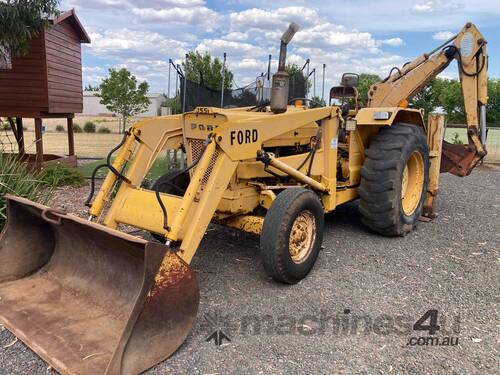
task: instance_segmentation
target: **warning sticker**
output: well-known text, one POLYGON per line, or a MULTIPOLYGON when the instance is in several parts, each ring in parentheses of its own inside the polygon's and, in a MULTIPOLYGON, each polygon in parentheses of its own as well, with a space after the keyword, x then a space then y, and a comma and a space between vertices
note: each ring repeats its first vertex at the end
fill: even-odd
POLYGON ((474 38, 472 34, 473 33, 468 32, 466 33, 465 33, 461 41, 460 46, 460 51, 463 57, 468 57, 472 54, 473 50, 474 38))

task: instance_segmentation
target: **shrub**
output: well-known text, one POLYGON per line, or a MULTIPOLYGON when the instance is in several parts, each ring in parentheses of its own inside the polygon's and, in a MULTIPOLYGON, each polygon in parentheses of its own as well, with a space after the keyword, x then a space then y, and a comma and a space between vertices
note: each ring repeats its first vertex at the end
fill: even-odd
POLYGON ((108 134, 111 133, 110 129, 107 127, 101 127, 98 129, 98 133, 104 134, 108 134))
POLYGON ((80 187, 85 184, 85 178, 83 174, 77 169, 63 164, 57 164, 46 167, 43 171, 41 175, 41 179, 49 185, 53 187, 60 187, 65 186, 80 187))
POLYGON ((463 142, 460 137, 459 133, 455 132, 451 141, 452 144, 461 145, 463 144, 463 142))
POLYGON ((82 129, 80 125, 76 123, 74 123, 73 126, 73 132, 76 133, 82 133, 82 129))
POLYGON ((96 131, 96 126, 93 122, 89 121, 84 124, 83 131, 87 133, 95 133, 96 131))
POLYGON ((11 194, 23 197, 44 204, 49 200, 52 194, 52 190, 49 184, 42 179, 40 175, 27 169, 25 164, 18 161, 14 157, 0 154, 0 230, 5 222, 7 213, 6 208, 6 202, 4 198, 5 194, 11 194))
POLYGON ((55 129, 57 133, 58 132, 64 132, 65 130, 64 126, 61 125, 57 125, 55 129))

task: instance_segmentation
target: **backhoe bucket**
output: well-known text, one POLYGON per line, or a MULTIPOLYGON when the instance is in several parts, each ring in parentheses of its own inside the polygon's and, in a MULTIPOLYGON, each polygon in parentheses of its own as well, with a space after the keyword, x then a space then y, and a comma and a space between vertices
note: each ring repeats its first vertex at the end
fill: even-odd
POLYGON ((63 374, 138 374, 168 357, 183 343, 193 324, 199 304, 199 292, 197 280, 190 267, 164 245, 140 239, 18 197, 7 196, 8 221, 0 237, 0 322, 59 372, 63 374))
POLYGON ((485 155, 480 155, 477 150, 473 142, 471 141, 466 145, 458 145, 443 141, 442 148, 442 154, 440 170, 441 174, 447 172, 461 177, 468 176, 478 163, 483 159, 485 155))

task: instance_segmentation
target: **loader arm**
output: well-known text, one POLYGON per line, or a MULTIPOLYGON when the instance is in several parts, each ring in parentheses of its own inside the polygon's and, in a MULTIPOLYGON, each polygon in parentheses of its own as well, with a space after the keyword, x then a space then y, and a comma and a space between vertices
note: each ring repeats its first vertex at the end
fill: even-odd
POLYGON ((401 69, 393 68, 389 76, 382 81, 373 85, 369 91, 368 107, 389 107, 404 106, 433 79, 447 67, 453 60, 457 61, 465 108, 467 131, 469 143, 466 147, 444 143, 441 167, 441 172, 448 172, 462 176, 469 174, 474 167, 486 154, 485 146, 486 126, 486 107, 488 99, 487 93, 488 59, 486 41, 475 25, 468 22, 459 33, 429 53, 426 53, 407 63, 401 69))
MULTIPOLYGON (((335 106, 315 109, 292 111, 277 115, 245 112, 244 116, 233 115, 228 111, 211 108, 201 108, 194 112, 180 116, 145 120, 134 125, 130 130, 112 165, 117 170, 121 170, 127 162, 127 169, 113 199, 110 198, 118 178, 113 172, 109 172, 96 198, 89 211, 91 218, 113 229, 117 228, 119 224, 125 224, 164 235, 167 245, 178 244, 178 254, 186 263, 190 263, 209 224, 212 220, 219 204, 239 163, 244 160, 255 159, 264 142, 277 136, 300 128, 309 123, 329 119, 337 116, 338 110, 335 106), (167 223, 165 223, 161 207, 153 191, 141 187, 142 180, 162 149, 176 146, 179 143, 183 126, 189 125, 190 116, 212 118, 219 115, 225 119, 205 141, 205 149, 195 168, 188 187, 183 197, 162 193, 160 197, 166 211, 167 223), (243 141, 238 143, 238 134, 244 134, 243 141), (111 202, 109 209, 103 214, 107 202, 111 202)), ((327 178, 320 182, 322 189, 336 191, 327 178)))

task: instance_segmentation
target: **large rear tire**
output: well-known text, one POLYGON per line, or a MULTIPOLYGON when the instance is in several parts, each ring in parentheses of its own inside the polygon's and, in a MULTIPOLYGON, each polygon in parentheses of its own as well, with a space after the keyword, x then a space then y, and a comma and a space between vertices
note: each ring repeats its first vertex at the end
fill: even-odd
MULTIPOLYGON (((176 177, 175 176, 180 172, 176 171, 172 171, 165 174, 158 178, 153 184, 149 190, 156 191, 157 188, 161 193, 171 194, 172 195, 183 196, 184 193, 188 186, 190 181, 190 177, 189 172, 182 173, 176 177)), ((153 237, 159 242, 164 243, 166 238, 156 233, 150 232, 153 237)))
POLYGON ((310 271, 314 265, 321 248, 324 223, 324 214, 321 202, 314 192, 301 188, 291 188, 279 193, 266 214, 260 239, 261 255, 266 273, 277 281, 290 284, 296 283, 303 279, 310 271))
POLYGON ((190 176, 188 172, 183 173, 174 178, 179 172, 177 171, 173 171, 165 174, 158 178, 152 185, 151 190, 155 192, 158 187, 160 192, 174 195, 178 195, 182 196, 187 188, 189 184, 190 180, 190 176))
POLYGON ((361 171, 361 183, 359 189, 360 200, 359 209, 363 217, 363 223, 372 230, 380 234, 390 236, 403 236, 413 230, 422 212, 429 180, 429 151, 425 135, 421 127, 408 124, 399 123, 391 126, 382 128, 374 137, 365 153, 366 159, 361 171))

